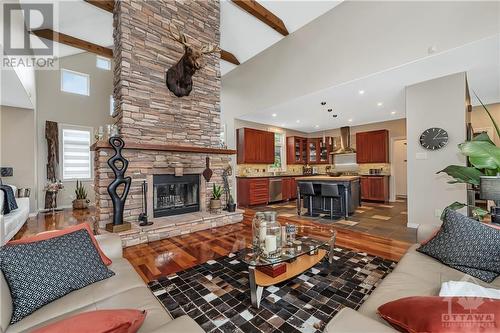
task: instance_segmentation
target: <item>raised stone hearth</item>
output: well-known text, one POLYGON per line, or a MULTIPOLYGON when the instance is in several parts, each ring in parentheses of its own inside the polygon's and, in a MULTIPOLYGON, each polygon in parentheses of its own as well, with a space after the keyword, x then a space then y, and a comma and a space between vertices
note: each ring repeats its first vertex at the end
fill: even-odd
POLYGON ((132 229, 118 234, 122 237, 122 243, 123 247, 127 247, 140 244, 191 233, 197 231, 213 228, 240 222, 243 220, 243 210, 238 210, 232 213, 224 211, 220 214, 212 214, 205 212, 187 213, 187 214, 165 217, 156 220, 153 225, 145 227, 140 227, 137 223, 133 223, 132 229))

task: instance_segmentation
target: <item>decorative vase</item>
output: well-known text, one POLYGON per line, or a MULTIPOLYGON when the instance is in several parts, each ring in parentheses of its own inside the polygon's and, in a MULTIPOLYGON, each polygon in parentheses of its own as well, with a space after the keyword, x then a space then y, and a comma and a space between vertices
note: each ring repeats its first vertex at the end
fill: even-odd
MULTIPOLYGON (((253 250, 258 253, 260 252, 260 233, 261 223, 265 221, 265 216, 263 212, 257 212, 254 217, 252 221, 252 242, 253 250)), ((263 230, 264 234, 263 234, 265 237, 265 228, 263 225, 263 230)))
POLYGON ((227 204, 227 211, 230 212, 235 212, 236 208, 236 204, 234 203, 231 203, 227 204))
POLYGON ((90 201, 87 199, 76 199, 72 201, 73 209, 87 209, 90 201))
POLYGON ((259 232, 260 250, 262 257, 271 259, 275 259, 281 257, 282 253, 281 226, 276 220, 277 212, 265 212, 265 223, 261 221, 259 232))

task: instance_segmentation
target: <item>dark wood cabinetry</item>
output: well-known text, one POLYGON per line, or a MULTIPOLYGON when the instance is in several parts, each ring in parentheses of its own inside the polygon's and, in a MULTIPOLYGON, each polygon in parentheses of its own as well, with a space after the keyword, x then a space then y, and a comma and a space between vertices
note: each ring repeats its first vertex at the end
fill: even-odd
POLYGON ((329 136, 323 142, 323 138, 305 138, 293 136, 291 137, 287 137, 287 164, 328 164, 330 160, 330 153, 329 136))
POLYGON ((302 137, 292 136, 287 138, 287 164, 307 164, 307 139, 302 137))
POLYGON ((269 178, 237 178, 237 185, 238 207, 246 207, 256 205, 267 204, 269 199, 269 178))
POLYGON ((274 164, 275 144, 274 133, 250 128, 241 128, 237 130, 237 164, 274 164))
POLYGON ((356 153, 357 163, 389 163, 389 132, 386 130, 379 130, 375 131, 365 132, 356 133, 356 153))
POLYGON ((282 179, 282 194, 283 200, 289 200, 296 199, 297 197, 297 185, 294 177, 286 177, 282 179))
POLYGON ((361 198, 364 200, 380 201, 384 201, 384 202, 389 200, 389 176, 362 176, 360 182, 361 180, 361 198))

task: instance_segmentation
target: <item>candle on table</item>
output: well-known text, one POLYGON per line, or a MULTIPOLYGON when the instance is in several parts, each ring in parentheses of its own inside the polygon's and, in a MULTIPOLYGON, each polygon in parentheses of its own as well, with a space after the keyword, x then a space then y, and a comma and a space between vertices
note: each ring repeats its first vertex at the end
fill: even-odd
POLYGON ((265 248, 267 253, 271 253, 277 250, 277 241, 276 236, 272 235, 267 235, 265 238, 265 248))

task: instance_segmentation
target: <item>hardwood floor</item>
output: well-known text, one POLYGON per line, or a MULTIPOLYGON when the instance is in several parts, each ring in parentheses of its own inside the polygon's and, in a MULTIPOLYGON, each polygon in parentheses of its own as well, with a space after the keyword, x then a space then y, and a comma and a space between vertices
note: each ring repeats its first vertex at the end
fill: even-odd
MULTIPOLYGON (((124 255, 132 264, 136 270, 147 283, 161 276, 171 274, 205 262, 209 260, 235 252, 251 244, 251 220, 254 214, 254 210, 246 210, 243 222, 236 224, 197 232, 190 234, 125 248, 124 255)), ((393 260, 399 260, 411 244, 409 243, 328 225, 321 225, 305 219, 280 217, 279 222, 284 223, 293 223, 299 225, 299 233, 325 239, 330 238, 333 230, 337 230, 337 238, 336 245, 379 256, 393 260)), ((74 211, 70 210, 65 210, 54 214, 39 214, 37 218, 30 219, 20 231, 15 238, 27 237, 42 231, 60 229, 80 223, 86 223, 93 224, 93 210, 74 211)))

